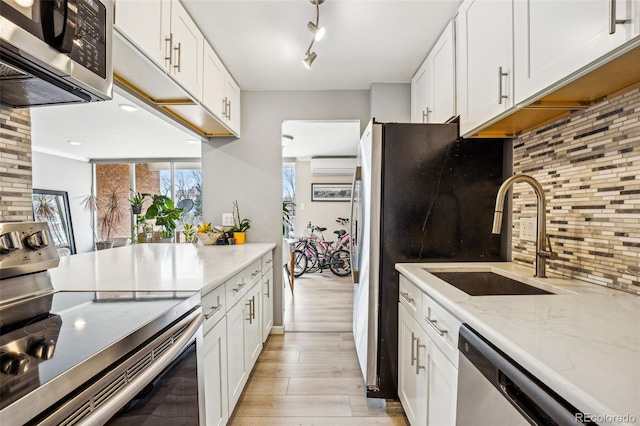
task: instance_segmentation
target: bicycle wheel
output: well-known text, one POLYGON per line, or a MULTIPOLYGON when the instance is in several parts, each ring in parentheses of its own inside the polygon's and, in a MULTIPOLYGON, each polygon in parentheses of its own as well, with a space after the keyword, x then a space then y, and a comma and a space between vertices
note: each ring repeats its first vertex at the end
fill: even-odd
POLYGON ((350 255, 348 251, 340 249, 336 251, 332 254, 329 266, 332 273, 335 275, 342 277, 348 276, 351 272, 350 255))
POLYGON ((294 277, 299 277, 304 274, 307 268, 307 258, 304 252, 299 250, 294 250, 294 277))
POLYGON ((317 250, 315 246, 309 245, 307 252, 307 263, 306 272, 311 273, 316 272, 320 270, 320 265, 319 256, 317 250))

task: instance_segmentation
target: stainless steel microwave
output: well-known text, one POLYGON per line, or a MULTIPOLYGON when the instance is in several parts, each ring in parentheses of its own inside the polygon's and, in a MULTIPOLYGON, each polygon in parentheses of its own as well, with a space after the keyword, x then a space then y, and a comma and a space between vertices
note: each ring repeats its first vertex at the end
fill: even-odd
POLYGON ((15 108, 98 101, 111 99, 113 86, 112 53, 113 0, 1 0, 0 15, 0 103, 15 108))

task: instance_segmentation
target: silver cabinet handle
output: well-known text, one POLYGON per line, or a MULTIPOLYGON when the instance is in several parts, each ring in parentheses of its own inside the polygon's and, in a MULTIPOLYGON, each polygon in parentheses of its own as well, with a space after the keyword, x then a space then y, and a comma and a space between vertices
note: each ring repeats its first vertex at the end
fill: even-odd
POLYGON ((424 110, 422 112, 422 123, 427 123, 428 121, 428 112, 424 110))
POLYGON ((251 278, 253 278, 261 273, 259 272, 261 271, 253 271, 255 272, 251 274, 251 278))
POLYGON ((419 352, 420 348, 426 348, 426 345, 422 345, 420 344, 420 340, 419 338, 415 340, 417 340, 416 351, 416 365, 415 363, 416 369, 416 375, 419 375, 420 369, 426 369, 426 367, 420 365, 419 352))
POLYGON ((417 356, 414 356, 414 349, 415 347, 414 342, 420 339, 415 338, 415 336, 413 332, 411 334, 411 366, 414 366, 417 356))
POLYGON ((414 299, 410 297, 409 293, 407 292, 400 291, 400 295, 411 304, 413 304, 415 300, 414 299))
POLYGON ((269 289, 270 281, 268 278, 266 281, 266 291, 265 295, 268 299, 270 296, 270 291, 269 289))
POLYGON ((222 308, 222 305, 220 304, 216 305, 218 306, 213 306, 211 311, 205 314, 205 319, 208 319, 212 316, 222 308))
POLYGON ((174 69, 178 70, 177 71, 177 72, 181 72, 181 44, 182 43, 178 42, 176 48, 175 46, 174 50, 177 54, 177 60, 175 66, 174 64, 174 69))
POLYGON ((626 19, 616 19, 616 8, 617 0, 609 0, 609 34, 611 35, 615 34, 616 30, 616 25, 621 24, 625 24, 631 21, 626 19))
POLYGON ((222 99, 222 103, 223 109, 222 113, 223 117, 227 118, 226 117, 226 99, 227 99, 226 97, 222 99))
POLYGON ((252 323, 252 302, 253 301, 249 300, 245 303, 245 306, 249 307, 249 310, 248 317, 245 319, 248 320, 251 325, 252 323))
POLYGON ((508 97, 508 96, 503 94, 503 87, 502 83, 503 77, 504 77, 508 76, 508 72, 503 72, 503 69, 501 65, 498 70, 498 104, 502 104, 503 99, 509 98, 508 97))
POLYGON ((227 119, 230 120, 231 120, 231 102, 229 99, 227 102, 228 113, 227 111, 227 119))
POLYGON ((432 319, 428 317, 425 317, 425 319, 430 326, 441 336, 443 336, 448 333, 448 330, 442 329, 441 329, 436 325, 437 323, 437 321, 432 319))
POLYGON ((251 302, 251 314, 253 319, 255 320, 255 296, 253 296, 251 302))
POLYGON ((172 54, 173 36, 170 32, 169 37, 165 37, 165 61, 167 61, 167 66, 170 66, 172 62, 172 54))
POLYGON ((272 263, 272 259, 268 259, 265 263, 267 265, 268 265, 272 263))
POLYGON ((235 292, 239 292, 241 288, 245 286, 245 282, 241 283, 236 287, 232 289, 235 292))

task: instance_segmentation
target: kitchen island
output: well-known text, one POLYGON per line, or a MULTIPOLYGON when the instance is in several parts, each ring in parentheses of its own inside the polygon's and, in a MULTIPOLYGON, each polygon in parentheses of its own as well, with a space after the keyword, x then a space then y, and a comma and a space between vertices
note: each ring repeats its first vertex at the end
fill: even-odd
MULTIPOLYGON (((416 286, 418 290, 443 308, 460 322, 466 324, 567 401, 598 424, 637 424, 640 420, 640 298, 634 295, 572 279, 556 276, 543 279, 534 278, 533 269, 503 262, 497 263, 396 264, 402 278, 416 286), (548 291, 554 294, 531 295, 471 296, 430 273, 448 271, 465 272, 484 271, 496 273, 548 291)), ((448 331, 457 346, 457 328, 448 331)))

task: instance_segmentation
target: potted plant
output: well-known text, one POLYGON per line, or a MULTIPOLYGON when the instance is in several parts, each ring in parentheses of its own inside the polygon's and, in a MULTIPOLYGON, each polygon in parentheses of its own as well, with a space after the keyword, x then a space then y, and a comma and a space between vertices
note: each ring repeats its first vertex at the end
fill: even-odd
POLYGON ((182 234, 184 235, 186 244, 187 243, 195 243, 197 240, 196 234, 197 228, 191 224, 189 223, 184 223, 184 229, 182 230, 182 234))
POLYGON ((233 218, 234 224, 227 232, 228 234, 232 234, 236 244, 244 244, 246 240, 246 232, 250 227, 250 220, 245 218, 241 220, 239 212, 238 204, 237 200, 233 202, 233 218))
POLYGON ((118 224, 125 216, 126 211, 123 200, 116 187, 109 187, 100 199, 100 202, 98 206, 98 223, 100 232, 101 240, 96 243, 98 249, 113 248, 114 241, 111 238, 112 233, 116 228, 118 224))
POLYGON ((150 196, 150 194, 137 192, 131 189, 130 190, 132 195, 129 201, 131 204, 132 214, 138 215, 142 213, 143 202, 150 196))
POLYGON ((179 219, 183 209, 175 207, 174 201, 164 195, 152 195, 152 204, 147 209, 145 216, 148 220, 155 220, 155 224, 162 229, 160 237, 160 242, 173 242, 174 234, 177 224, 177 220, 179 219))

